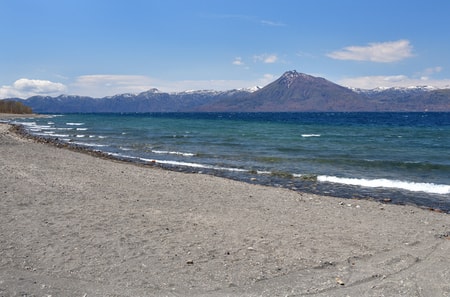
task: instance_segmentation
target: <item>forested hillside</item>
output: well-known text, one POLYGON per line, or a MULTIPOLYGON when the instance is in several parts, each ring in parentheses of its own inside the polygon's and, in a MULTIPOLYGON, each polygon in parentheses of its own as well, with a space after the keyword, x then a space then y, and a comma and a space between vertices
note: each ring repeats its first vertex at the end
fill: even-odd
POLYGON ((33 113, 32 109, 24 104, 20 102, 7 100, 0 100, 0 113, 4 113, 23 114, 29 114, 33 113))

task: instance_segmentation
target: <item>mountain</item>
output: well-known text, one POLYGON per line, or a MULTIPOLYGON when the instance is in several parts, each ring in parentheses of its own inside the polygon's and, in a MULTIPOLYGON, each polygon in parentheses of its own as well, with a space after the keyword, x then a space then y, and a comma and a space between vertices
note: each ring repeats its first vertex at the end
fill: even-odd
POLYGON ((363 95, 371 100, 379 110, 392 111, 450 111, 450 89, 438 89, 427 86, 414 86, 416 87, 398 88, 391 88, 380 90, 381 89, 367 90, 357 90, 357 92, 363 95))
POLYGON ((295 111, 356 111, 369 110, 374 108, 370 102, 363 96, 349 89, 333 83, 323 78, 312 76, 294 71, 288 71, 275 81, 263 88, 244 97, 229 98, 220 100, 211 104, 202 105, 201 110, 208 111, 231 111, 262 112, 276 111, 280 112, 295 111))
POLYGON ((320 77, 316 77, 295 71, 286 71, 281 77, 263 88, 258 88, 222 91, 201 90, 172 93, 161 92, 157 89, 153 89, 137 94, 122 94, 100 98, 61 95, 57 97, 41 96, 34 96, 27 99, 12 98, 8 100, 21 101, 38 113, 79 113, 102 112, 120 113, 135 112, 285 112, 308 111, 350 112, 365 111, 450 111, 450 89, 435 89, 427 87, 399 88, 364 90, 346 88, 320 77))
POLYGON ((251 92, 247 90, 213 91, 206 90, 196 91, 190 91, 175 93, 169 93, 161 92, 156 89, 152 89, 138 94, 121 94, 100 98, 95 98, 84 96, 75 96, 61 95, 56 97, 44 96, 34 96, 27 99, 14 98, 9 100, 19 101, 25 103, 32 108, 34 112, 41 113, 91 113, 95 112, 104 113, 133 113, 137 112, 141 113, 150 112, 181 112, 194 111, 204 104, 212 104, 218 100, 233 97, 238 97, 245 96, 251 92))

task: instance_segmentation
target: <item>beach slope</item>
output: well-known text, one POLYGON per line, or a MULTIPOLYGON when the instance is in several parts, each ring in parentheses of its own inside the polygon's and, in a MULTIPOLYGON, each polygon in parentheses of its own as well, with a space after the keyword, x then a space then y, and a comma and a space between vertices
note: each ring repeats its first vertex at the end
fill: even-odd
POLYGON ((299 193, 284 189, 258 186, 201 174, 180 173, 95 157, 22 138, 11 132, 6 124, 0 124, 0 296, 302 296, 450 296, 450 215, 425 210, 412 206, 397 206, 370 201, 342 199, 299 193))

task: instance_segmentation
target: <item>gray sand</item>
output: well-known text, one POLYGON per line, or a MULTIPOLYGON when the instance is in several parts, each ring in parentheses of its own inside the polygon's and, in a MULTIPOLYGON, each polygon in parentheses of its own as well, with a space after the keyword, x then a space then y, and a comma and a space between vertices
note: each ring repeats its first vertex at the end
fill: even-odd
POLYGON ((201 174, 178 173, 99 158, 23 139, 8 130, 8 126, 0 123, 0 296, 267 296, 450 296, 450 216, 410 206, 386 205, 371 201, 342 199, 298 193, 284 189, 257 186, 201 174))

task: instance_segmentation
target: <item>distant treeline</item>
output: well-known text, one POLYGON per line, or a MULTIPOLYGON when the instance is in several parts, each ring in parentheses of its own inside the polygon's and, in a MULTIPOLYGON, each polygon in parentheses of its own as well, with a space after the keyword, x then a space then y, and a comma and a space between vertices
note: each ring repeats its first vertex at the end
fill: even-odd
POLYGON ((24 114, 29 114, 33 113, 32 109, 29 107, 20 102, 13 101, 7 100, 0 100, 0 113, 24 114))

